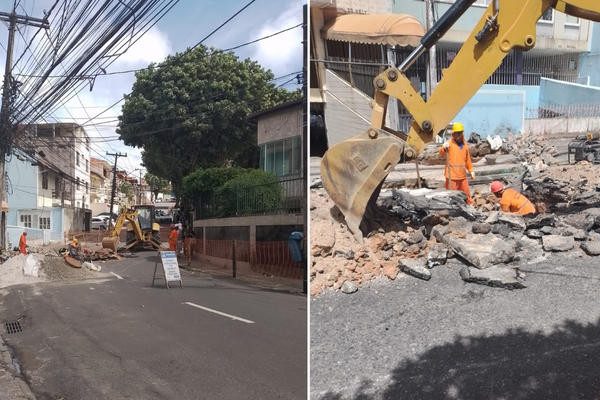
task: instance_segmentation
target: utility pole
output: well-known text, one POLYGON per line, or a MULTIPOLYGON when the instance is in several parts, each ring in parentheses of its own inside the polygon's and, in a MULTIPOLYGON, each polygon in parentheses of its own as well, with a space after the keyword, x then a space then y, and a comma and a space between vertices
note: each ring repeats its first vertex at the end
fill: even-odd
POLYGON ((112 216, 114 203, 114 199, 116 188, 116 180, 117 166, 117 162, 119 157, 127 157, 127 154, 117 153, 111 153, 107 152, 106 154, 109 156, 114 156, 115 158, 114 166, 113 171, 113 178, 111 194, 111 199, 109 213, 110 211, 110 217, 112 221, 112 216))
POLYGON ((302 149, 303 177, 304 194, 303 199, 304 202, 303 207, 304 237, 305 239, 303 249, 303 293, 308 294, 308 259, 307 255, 308 239, 308 198, 309 194, 308 185, 308 169, 307 165, 308 161, 308 128, 308 81, 307 71, 308 53, 308 6, 304 3, 303 8, 303 70, 302 68, 303 84, 302 88, 303 94, 303 116, 302 149))
MULTIPOLYGON (((429 66, 427 75, 428 81, 427 86, 426 84, 427 100, 431 96, 437 85, 437 73, 436 52, 436 48, 434 44, 429 50, 429 59, 428 66, 429 66)), ((426 28, 428 32, 433 26, 434 24, 434 0, 425 0, 426 14, 426 28)))
MULTIPOLYGON (((2 95, 2 104, 0 113, 0 204, 6 200, 6 171, 5 164, 7 155, 12 143, 12 130, 10 118, 12 113, 10 101, 12 96, 11 77, 12 68, 15 32, 17 23, 41 28, 48 29, 49 25, 46 18, 42 19, 29 17, 16 14, 16 10, 15 9, 10 13, 0 12, 0 20, 8 23, 9 27, 4 80, 2 95)), ((6 217, 3 211, 0 226, 0 249, 6 249, 7 240, 6 231, 6 217)))

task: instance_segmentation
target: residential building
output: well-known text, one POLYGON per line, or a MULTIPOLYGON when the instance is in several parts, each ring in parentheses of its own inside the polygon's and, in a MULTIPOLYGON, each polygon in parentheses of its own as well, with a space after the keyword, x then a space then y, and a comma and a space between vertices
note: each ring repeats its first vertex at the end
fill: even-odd
POLYGON ((92 210, 93 215, 109 211, 112 182, 112 168, 107 161, 100 159, 90 158, 90 183, 91 187, 90 192, 90 207, 92 210))

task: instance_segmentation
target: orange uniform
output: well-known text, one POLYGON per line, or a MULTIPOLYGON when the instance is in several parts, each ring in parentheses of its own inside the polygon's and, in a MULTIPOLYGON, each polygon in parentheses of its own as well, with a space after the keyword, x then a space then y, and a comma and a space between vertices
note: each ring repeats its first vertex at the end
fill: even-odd
POLYGON ((176 229, 173 229, 170 234, 168 240, 169 245, 170 247, 170 251, 176 251, 176 249, 178 234, 176 229))
POLYGON ((26 235, 24 234, 22 234, 20 238, 19 245, 20 253, 23 254, 27 255, 26 246, 26 235))
POLYGON ((525 196, 512 189, 505 189, 502 195, 500 202, 501 210, 505 212, 509 212, 518 213, 524 215, 537 212, 534 206, 525 196))
MULTIPOLYGON (((449 152, 448 156, 449 160, 449 166, 446 165, 444 174, 446 178, 446 189, 450 189, 449 175, 448 166, 450 169, 450 175, 452 179, 452 190, 462 190, 467 196, 467 203, 471 204, 474 202, 471 198, 466 172, 473 173, 473 166, 466 141, 463 141, 463 145, 462 150, 460 147, 452 138, 449 142, 449 152)), ((439 153, 442 157, 446 157, 446 150, 440 146, 439 153)))

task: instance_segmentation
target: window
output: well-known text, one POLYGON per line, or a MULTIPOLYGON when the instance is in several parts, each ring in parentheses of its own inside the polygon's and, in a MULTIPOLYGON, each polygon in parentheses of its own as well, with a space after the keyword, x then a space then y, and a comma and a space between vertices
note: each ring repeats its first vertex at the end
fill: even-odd
POLYGON ((539 21, 541 22, 552 23, 553 23, 554 19, 554 10, 553 8, 549 8, 541 17, 539 21))
POLYGON ((565 25, 574 26, 579 26, 580 24, 580 20, 578 17, 570 16, 572 15, 567 15, 566 18, 565 25))
POLYGON ((31 215, 27 215, 21 214, 20 216, 20 220, 21 226, 29 228, 32 228, 32 217, 31 215))
POLYGON ((80 178, 77 178, 76 185, 76 189, 79 190, 80 190, 80 178))
POLYGON ((79 166, 80 166, 80 154, 78 151, 76 154, 76 165, 79 166))
POLYGON ((86 172, 89 172, 89 160, 86 159, 85 162, 86 168, 86 172))
POLYGON ((39 229, 45 229, 49 230, 50 228, 50 218, 48 217, 42 217, 44 218, 39 218, 39 229))
POLYGON ((265 171, 274 173, 278 176, 301 175, 301 136, 291 138, 275 142, 267 143, 262 145, 260 159, 261 168, 265 171))
POLYGON ((43 172, 42 175, 42 189, 48 189, 48 172, 43 172))
POLYGON ((86 190, 86 194, 89 194, 89 189, 88 182, 86 182, 85 185, 86 190))

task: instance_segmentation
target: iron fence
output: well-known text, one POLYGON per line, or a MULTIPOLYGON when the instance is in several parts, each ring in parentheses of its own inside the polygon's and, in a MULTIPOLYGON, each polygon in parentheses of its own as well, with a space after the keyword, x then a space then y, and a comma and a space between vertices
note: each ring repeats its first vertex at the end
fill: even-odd
POLYGON ((525 106, 525 119, 540 119, 563 118, 585 118, 600 117, 600 103, 586 103, 564 104, 542 103, 527 103, 525 106))
POLYGON ((305 190, 303 177, 292 179, 280 180, 276 182, 247 186, 239 186, 235 188, 220 188, 197 198, 195 203, 196 219, 203 219, 282 214, 296 214, 302 211, 305 190))

